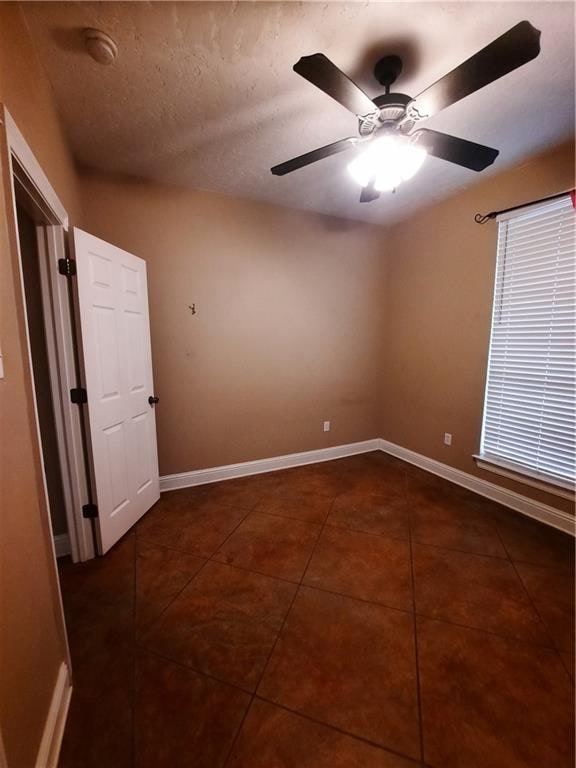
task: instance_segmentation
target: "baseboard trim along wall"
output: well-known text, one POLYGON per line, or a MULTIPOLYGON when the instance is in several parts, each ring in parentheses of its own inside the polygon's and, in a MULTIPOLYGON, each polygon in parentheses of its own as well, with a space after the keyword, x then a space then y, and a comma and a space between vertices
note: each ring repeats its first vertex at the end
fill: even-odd
POLYGON ((167 491, 263 473, 340 458, 353 455, 379 450, 379 438, 371 440, 269 458, 182 473, 168 475, 160 477, 160 492, 167 491))
POLYGON ((35 764, 35 768, 57 768, 58 761, 72 690, 67 663, 62 662, 58 672, 48 713, 42 737, 35 764))
POLYGON ((66 556, 71 554, 71 550, 69 537, 68 532, 64 534, 59 534, 54 536, 54 544, 56 556, 58 558, 66 556))
POLYGON ((231 479, 335 459, 377 450, 385 452, 512 509, 575 536, 575 521, 571 515, 480 478, 380 438, 360 442, 281 456, 164 476, 160 478, 160 492, 180 489, 231 479))
POLYGON ((489 499, 570 534, 575 535, 575 519, 567 513, 485 480, 385 440, 379 440, 381 450, 387 453, 470 490, 489 499))

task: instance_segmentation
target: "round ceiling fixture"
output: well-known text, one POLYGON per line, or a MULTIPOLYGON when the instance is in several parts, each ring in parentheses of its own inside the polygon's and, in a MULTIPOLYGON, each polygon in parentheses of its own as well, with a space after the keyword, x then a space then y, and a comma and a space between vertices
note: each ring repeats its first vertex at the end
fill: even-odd
POLYGON ((104 65, 110 65, 115 61, 118 53, 118 48, 116 42, 106 33, 100 30, 89 28, 83 29, 83 36, 85 47, 92 58, 97 62, 104 65))

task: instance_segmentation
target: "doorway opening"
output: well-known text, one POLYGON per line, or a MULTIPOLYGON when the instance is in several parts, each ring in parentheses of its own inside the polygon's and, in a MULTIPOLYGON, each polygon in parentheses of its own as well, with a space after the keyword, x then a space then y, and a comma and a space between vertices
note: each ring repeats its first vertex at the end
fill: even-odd
POLYGON ((38 240, 45 237, 44 226, 49 222, 37 220, 43 218, 16 180, 15 186, 17 222, 31 359, 43 465, 53 537, 57 556, 63 556, 71 553, 63 483, 59 455, 58 437, 52 396, 41 280, 38 240))
POLYGON ((91 558, 95 552, 92 532, 77 520, 78 500, 86 494, 88 464, 85 450, 79 451, 77 447, 85 445, 81 412, 75 412, 68 399, 70 381, 79 377, 73 327, 73 310, 67 290, 58 285, 58 259, 65 256, 64 223, 46 206, 18 158, 13 155, 11 159, 15 219, 20 257, 20 266, 39 443, 46 496, 56 557, 71 555, 74 562, 91 558))
POLYGON ((70 554, 74 563, 94 558, 95 552, 91 522, 82 516, 82 509, 87 500, 86 462, 80 408, 71 401, 71 390, 78 386, 78 368, 74 337, 75 316, 71 308, 69 281, 59 271, 60 262, 66 259, 68 214, 6 107, 0 104, 0 149, 9 181, 8 193, 10 226, 17 255, 22 307, 24 316, 37 445, 44 489, 44 500, 54 538, 54 551, 56 555, 70 554))
POLYGON ((159 401, 154 395, 145 261, 75 227, 68 230, 68 215, 5 107, 1 106, 6 138, 13 214, 13 234, 16 241, 38 449, 43 477, 45 502, 55 536, 56 554, 70 553, 75 563, 107 552, 160 497, 154 405, 159 401))

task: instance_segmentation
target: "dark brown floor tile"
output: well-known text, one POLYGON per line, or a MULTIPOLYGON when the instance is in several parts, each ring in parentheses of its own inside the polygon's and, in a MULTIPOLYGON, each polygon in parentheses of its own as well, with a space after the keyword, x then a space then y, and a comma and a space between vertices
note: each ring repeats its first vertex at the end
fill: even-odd
POLYGON ((274 489, 278 482, 278 478, 265 474, 260 474, 224 481, 207 486, 206 491, 207 495, 219 503, 248 510, 253 509, 263 497, 274 489))
POLYGON ((140 768, 218 768, 223 765, 233 740, 248 706, 250 698, 248 694, 145 652, 141 652, 137 658, 135 717, 135 765, 140 768))
POLYGON ((172 603, 142 639, 142 645, 167 657, 246 689, 253 689, 257 683, 294 595, 295 587, 288 583, 211 561, 172 603))
POLYGON ((533 608, 512 564, 506 560, 418 545, 413 545, 413 556, 416 605, 417 613, 526 640, 543 643, 549 642, 548 635, 533 608))
POLYGON ((564 651, 559 652, 566 669, 572 680, 574 683, 575 677, 575 668, 576 662, 574 649, 570 650, 564 651))
POLYGON ((142 533, 138 530, 138 537, 153 544, 181 550, 200 557, 210 557, 248 513, 244 508, 223 506, 211 499, 204 498, 191 508, 185 507, 172 509, 160 517, 142 533))
POLYGON ((384 468, 375 468, 371 467, 363 470, 356 470, 343 473, 340 479, 341 493, 349 493, 383 495, 387 496, 394 495, 404 495, 406 490, 405 483, 405 479, 403 473, 383 467, 384 468))
POLYGON ((325 588, 401 607, 407 587, 404 551, 412 527, 419 606, 425 612, 489 630, 467 629, 418 616, 427 764, 439 768, 561 768, 573 765, 570 735, 574 668, 573 609, 574 542, 570 538, 386 454, 374 452, 317 464, 164 493, 158 502, 106 556, 84 564, 59 563, 74 678, 74 692, 61 752, 60 768, 222 767, 249 701, 248 695, 213 679, 217 677, 253 692, 269 659, 261 689, 266 697, 309 716, 311 720, 256 698, 226 768, 369 768, 406 768, 417 764, 392 752, 419 758, 413 626, 409 613, 303 586, 276 647, 275 643, 294 596, 295 584, 211 561, 198 571, 252 511, 258 509, 228 552, 245 567, 298 577, 311 550, 303 533, 328 523, 306 576, 325 588), (138 641, 160 655, 139 651, 134 735, 134 664, 138 641), (520 574, 512 575, 500 534, 520 574), (531 601, 535 603, 551 638, 534 616, 531 601), (383 745, 382 750, 353 736, 383 745), (262 517, 276 522, 255 524, 262 517))
POLYGON ((498 529, 508 553, 513 560, 558 567, 574 568, 574 539, 569 535, 556 530, 523 516, 511 513, 502 517, 497 522, 498 529))
POLYGON ((194 486, 194 487, 165 492, 162 493, 159 499, 154 506, 136 523, 135 530, 138 536, 144 536, 149 528, 154 526, 158 521, 168 513, 175 510, 181 510, 194 508, 200 501, 206 497, 208 486, 194 486))
POLYGON ((140 538, 137 543, 136 574, 136 627, 139 632, 156 618, 199 570, 205 561, 187 553, 153 545, 140 538))
POLYGON ((285 470, 280 478, 278 486, 278 491, 280 495, 291 494, 308 494, 323 495, 332 498, 339 492, 339 477, 337 473, 324 471, 306 467, 297 467, 297 468, 285 470))
POLYGON ((410 508, 414 515, 438 521, 459 523, 491 530, 495 529, 494 506, 481 501, 464 500, 458 493, 450 492, 442 500, 418 500, 411 503, 410 508))
MULTIPOLYGON (((58 763, 59 768, 132 768, 133 763, 132 740, 133 719, 132 706, 133 676, 133 658, 131 649, 115 646, 109 653, 97 652, 97 658, 93 652, 89 661, 85 658, 82 663, 78 663, 79 653, 74 653, 76 664, 73 659, 73 691, 58 763)), ((71 642, 72 649, 78 651, 71 642)))
POLYGON ((416 768, 417 764, 302 717, 255 698, 226 768, 416 768))
POLYGON ((420 543, 480 554, 506 558, 506 553, 490 515, 484 516, 482 508, 458 502, 455 498, 449 503, 442 504, 438 502, 412 507, 410 515, 412 540, 420 543))
POLYGON ((65 609, 69 611, 68 622, 83 620, 85 615, 91 616, 95 608, 133 601, 135 550, 135 536, 130 533, 125 536, 103 557, 98 557, 83 563, 73 564, 71 560, 59 561, 59 574, 65 609))
POLYGON ((257 691, 262 697, 411 757, 419 758, 419 737, 413 623, 411 616, 402 612, 307 588, 300 589, 257 691))
POLYGON ((295 581, 300 580, 320 530, 320 525, 254 512, 249 515, 213 557, 221 562, 246 568, 268 575, 295 581))
POLYGON ((320 524, 324 522, 331 508, 333 501, 332 497, 322 494, 306 493, 292 494, 285 490, 282 495, 278 492, 270 493, 263 498, 256 507, 256 511, 320 524))
POLYGON ((574 648, 575 640, 575 599, 574 574, 569 570, 553 568, 518 562, 516 566, 524 584, 557 647, 568 651, 574 648))
POLYGON ((401 539, 409 539, 409 525, 408 508, 404 495, 392 493, 378 496, 369 494, 347 493, 339 496, 335 500, 327 522, 332 525, 369 533, 385 535, 401 539))
POLYGON ((71 651, 74 689, 63 740, 59 768, 100 768, 104 765, 114 768, 132 768, 132 723, 134 576, 135 536, 126 536, 102 558, 97 558, 86 563, 59 565, 68 638, 71 651))
POLYGON ((556 651, 434 621, 418 619, 418 647, 424 742, 424 758, 427 763, 445 768, 570 768, 573 764, 573 714, 572 687, 556 651))
POLYGON ((393 608, 412 611, 413 607, 410 549, 409 542, 328 526, 322 533, 305 574, 304 583, 311 586, 386 605, 393 608))
POLYGON ((71 648, 72 660, 75 672, 83 665, 90 669, 92 659, 97 659, 111 647, 124 648, 133 641, 134 592, 135 572, 135 536, 126 536, 102 558, 96 558, 85 563, 69 564, 59 568, 67 632, 71 648))
POLYGON ((408 467, 406 473, 406 489, 409 499, 413 502, 429 502, 440 501, 451 498, 453 494, 453 484, 449 483, 444 479, 414 467, 408 467))

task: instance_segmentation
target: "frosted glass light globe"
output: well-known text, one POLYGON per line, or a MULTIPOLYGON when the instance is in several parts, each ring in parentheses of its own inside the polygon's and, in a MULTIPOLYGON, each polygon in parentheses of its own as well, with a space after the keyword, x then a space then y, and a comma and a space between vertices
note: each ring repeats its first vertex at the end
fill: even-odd
POLYGON ((349 173, 357 183, 364 187, 374 179, 375 189, 379 191, 390 191, 399 186, 401 182, 412 178, 422 166, 427 154, 425 149, 412 143, 404 137, 397 137, 387 136, 379 139, 372 140, 366 150, 357 156, 348 166, 349 173))

